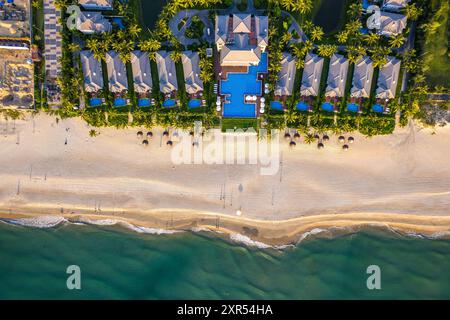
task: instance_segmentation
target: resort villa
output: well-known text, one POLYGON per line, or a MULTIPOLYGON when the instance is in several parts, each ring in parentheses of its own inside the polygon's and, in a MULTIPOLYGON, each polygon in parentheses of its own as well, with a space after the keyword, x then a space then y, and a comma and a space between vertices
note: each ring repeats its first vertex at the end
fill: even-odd
POLYGON ((114 106, 124 106, 127 102, 122 97, 128 90, 128 85, 126 67, 119 55, 117 51, 109 51, 106 55, 106 61, 107 71, 109 86, 109 91, 113 93, 115 98, 114 106))
POLYGON ((291 96, 293 92, 293 87, 295 78, 296 70, 296 61, 293 55, 289 53, 284 52, 282 57, 281 64, 281 70, 278 74, 278 78, 274 92, 275 96, 279 98, 287 96, 291 96))
POLYGON ((300 92, 301 97, 305 100, 309 99, 318 95, 322 71, 323 67, 324 59, 313 53, 308 53, 305 58, 305 63, 302 78, 300 92))
POLYGON ((155 56, 156 56, 156 60, 158 72, 160 90, 165 96, 164 106, 167 107, 175 106, 176 102, 170 98, 175 98, 178 87, 176 75, 176 70, 174 61, 170 58, 170 52, 164 51, 158 51, 155 56))
POLYGON ((196 97, 202 93, 203 89, 203 85, 202 81, 199 76, 200 75, 199 60, 199 55, 197 52, 189 51, 184 51, 182 54, 182 61, 184 76, 186 91, 191 97, 196 97))
POLYGON ((81 61, 84 80, 84 88, 85 92, 89 94, 89 106, 96 106, 100 105, 104 102, 104 98, 99 98, 98 95, 99 91, 103 89, 104 86, 103 79, 102 69, 100 61, 96 59, 91 51, 85 50, 80 52, 80 57, 81 61))
POLYGON ((323 109, 327 111, 332 111, 336 110, 336 106, 337 100, 336 98, 340 98, 344 96, 348 70, 349 64, 349 60, 342 55, 334 54, 330 60, 329 71, 327 79, 327 85, 325 93, 326 101, 322 106, 323 109))
POLYGON ((327 85, 325 95, 327 97, 341 97, 344 95, 345 85, 349 64, 348 59, 343 56, 344 55, 334 54, 330 60, 329 71, 327 81, 327 85))
POLYGON ((406 6, 410 1, 411 0, 384 0, 383 3, 382 8, 383 10, 394 11, 399 11, 405 8, 406 6))
POLYGON ((131 53, 131 64, 132 72, 134 83, 134 90, 138 96, 138 106, 150 106, 150 95, 152 91, 153 82, 152 79, 151 70, 148 53, 142 51, 136 50, 131 53))
POLYGON ((380 28, 378 31, 378 33, 384 36, 391 36, 401 34, 406 27, 407 23, 407 18, 405 15, 387 12, 382 11, 380 18, 380 28))
POLYGON ((352 86, 350 94, 351 98, 351 105, 357 106, 359 112, 360 111, 361 103, 363 98, 369 98, 370 94, 372 79, 374 70, 373 63, 369 56, 365 56, 356 62, 355 65, 353 76, 352 86))
POLYGON ((113 0, 79 0, 78 3, 84 8, 88 10, 112 10, 113 8, 113 0))
POLYGON ((217 104, 218 106, 217 111, 222 111, 223 117, 240 117, 253 118, 257 116, 259 110, 260 113, 264 112, 264 100, 260 101, 263 93, 263 83, 264 77, 267 72, 267 54, 265 51, 268 44, 268 16, 256 16, 252 14, 232 14, 230 15, 220 15, 216 16, 215 27, 215 41, 217 50, 219 54, 216 61, 216 69, 220 82, 220 97, 217 104), (221 109, 221 104, 223 100, 223 112, 221 109))
POLYGON ((388 61, 385 65, 380 68, 380 72, 378 78, 376 94, 377 103, 373 107, 373 111, 378 112, 382 112, 386 111, 387 104, 389 100, 395 98, 397 85, 398 85, 398 77, 399 79, 401 61, 395 57, 389 56, 388 61))
POLYGON ((91 34, 109 32, 112 30, 112 26, 109 20, 105 19, 101 13, 97 12, 93 12, 85 11, 86 12, 81 12, 78 16, 76 20, 76 29, 85 34, 91 34))
POLYGON ((87 50, 85 50, 80 52, 80 57, 82 65, 82 69, 84 78, 84 83, 85 91, 90 93, 94 93, 99 91, 99 90, 103 89, 103 78, 101 64, 99 60, 95 59, 92 52, 87 50))

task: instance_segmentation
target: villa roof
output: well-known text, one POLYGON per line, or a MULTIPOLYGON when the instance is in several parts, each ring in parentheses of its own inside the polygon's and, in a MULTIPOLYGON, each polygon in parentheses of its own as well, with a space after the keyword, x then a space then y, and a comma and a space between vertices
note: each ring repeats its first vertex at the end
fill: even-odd
POLYGON ((344 95, 347 76, 349 64, 348 59, 343 56, 338 54, 334 54, 331 58, 330 63, 326 89, 325 96, 334 97, 341 97, 344 95))
POLYGON ((269 21, 267 16, 256 16, 255 19, 255 34, 256 32, 258 46, 264 46, 264 47, 268 45, 268 23, 269 21))
POLYGON ((119 56, 119 53, 115 51, 109 51, 106 55, 106 62, 107 70, 109 85, 109 90, 112 92, 120 92, 128 89, 127 74, 125 65, 119 56))
POLYGON ((111 23, 106 19, 104 17, 101 13, 97 12, 83 11, 85 12, 81 12, 76 21, 77 29, 84 33, 96 33, 111 32, 112 27, 111 23))
POLYGON ((379 33, 386 36, 390 36, 394 35, 401 34, 405 28, 407 23, 407 18, 405 15, 386 12, 382 11, 380 18, 380 28, 379 33))
POLYGON ((377 84, 376 97, 382 99, 392 99, 395 97, 398 81, 400 70, 401 61, 395 57, 389 56, 388 61, 385 65, 380 68, 380 71, 377 84))
POLYGON ((160 91, 164 93, 170 93, 178 89, 176 75, 176 71, 175 64, 170 57, 170 52, 164 51, 158 51, 156 54, 156 59, 159 79, 160 85, 160 91))
POLYGON ((224 47, 220 52, 220 61, 222 66, 245 66, 256 65, 260 62, 261 50, 258 48, 254 49, 252 48, 224 47))
POLYGON ((321 77, 324 59, 313 53, 307 53, 305 60, 305 64, 303 72, 300 92, 301 96, 316 96, 318 95, 321 77))
POLYGON ((91 8, 95 7, 100 8, 108 8, 108 9, 113 7, 113 0, 79 0, 78 3, 80 5, 91 8))
POLYGON ((99 60, 95 59, 92 52, 87 50, 85 50, 80 52, 80 57, 82 65, 82 69, 84 78, 84 85, 86 92, 96 92, 102 89, 104 85, 103 80, 102 69, 101 64, 99 60))
POLYGON ((184 51, 182 55, 182 60, 184 75, 186 91, 187 93, 192 94, 198 93, 199 91, 203 91, 203 84, 199 76, 200 72, 199 63, 199 54, 196 52, 188 51, 184 51))
POLYGON ((261 52, 264 52, 268 44, 268 25, 269 21, 267 16, 254 16, 250 14, 235 14, 231 15, 220 15, 216 16, 215 27, 215 40, 218 51, 220 51, 220 64, 223 66, 244 66, 257 65, 261 57, 261 52))
POLYGON ((384 0, 383 7, 387 9, 393 9, 398 10, 406 7, 406 5, 411 1, 409 0, 384 0))
POLYGON ((369 56, 365 56, 358 60, 355 66, 353 77, 351 92, 351 97, 361 97, 368 98, 370 94, 371 84, 374 70, 372 61, 369 56))
POLYGON ((249 14, 234 14, 233 17, 233 33, 250 33, 251 31, 251 15, 249 14))
POLYGON ((216 16, 215 25, 215 31, 216 29, 215 36, 215 42, 218 43, 224 44, 226 43, 227 31, 228 21, 229 17, 224 15, 218 15, 220 16, 216 16))
POLYGON ((153 85, 150 64, 149 60, 149 56, 147 52, 136 50, 131 53, 131 61, 132 71, 134 83, 134 90, 139 93, 143 93, 151 91, 153 85))
POLYGON ((278 74, 278 80, 276 84, 275 90, 274 92, 276 96, 288 96, 292 95, 294 81, 295 79, 296 69, 295 58, 289 53, 284 52, 283 57, 281 61, 281 70, 278 74))

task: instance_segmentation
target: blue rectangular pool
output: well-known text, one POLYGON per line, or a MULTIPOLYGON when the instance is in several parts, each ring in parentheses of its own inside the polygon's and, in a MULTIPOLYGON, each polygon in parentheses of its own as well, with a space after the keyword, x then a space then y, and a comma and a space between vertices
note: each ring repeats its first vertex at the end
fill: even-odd
POLYGON ((277 101, 271 101, 270 104, 271 109, 275 110, 279 110, 282 111, 283 109, 283 104, 281 102, 277 101))
POLYGON ((164 107, 169 107, 167 108, 174 107, 176 105, 176 101, 173 99, 168 99, 164 101, 163 104, 164 107))
POLYGON ((138 100, 138 106, 141 107, 147 107, 151 105, 151 103, 150 99, 146 98, 142 98, 138 100))
POLYGON ((372 110, 375 112, 380 113, 384 112, 384 110, 383 106, 379 104, 376 104, 372 106, 372 110))
POLYGON ((323 111, 332 112, 334 111, 334 107, 333 104, 329 103, 330 102, 326 102, 322 104, 321 107, 323 111))
POLYGON ((298 109, 296 110, 304 111, 308 111, 310 109, 309 105, 302 101, 298 103, 296 107, 298 109))
POLYGON ((126 105, 126 99, 122 98, 116 98, 114 101, 114 107, 121 107, 126 105))
POLYGON ((348 103, 347 106, 347 110, 351 112, 358 112, 359 110, 359 106, 357 104, 353 103, 348 103))
POLYGON ((201 106, 201 100, 199 99, 191 99, 188 103, 188 107, 191 108, 196 108, 201 106))
POLYGON ((250 66, 247 73, 228 73, 228 79, 220 82, 222 96, 223 95, 227 95, 227 102, 224 104, 223 117, 256 118, 256 103, 245 103, 244 98, 245 95, 255 95, 260 96, 262 93, 262 85, 261 81, 257 79, 257 74, 267 72, 267 53, 262 53, 260 63, 256 66, 250 66))
POLYGON ((89 102, 90 104, 90 106, 94 107, 102 105, 102 103, 103 103, 101 98, 91 98, 89 102))

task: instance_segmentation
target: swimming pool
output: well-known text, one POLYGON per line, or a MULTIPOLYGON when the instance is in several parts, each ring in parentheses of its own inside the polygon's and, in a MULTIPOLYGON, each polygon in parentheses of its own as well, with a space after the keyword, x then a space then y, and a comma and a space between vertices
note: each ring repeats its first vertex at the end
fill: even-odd
POLYGON ((126 99, 122 98, 116 98, 114 101, 114 106, 117 107, 121 107, 126 105, 126 99))
POLYGON ((322 110, 330 112, 333 112, 334 111, 334 107, 331 103, 327 102, 323 103, 321 106, 322 110))
POLYGON ((196 108, 201 106, 201 100, 199 99, 191 99, 188 103, 188 107, 191 108, 196 108))
POLYGON ((375 112, 380 113, 382 113, 384 110, 383 106, 379 104, 376 104, 372 106, 372 110, 375 112))
POLYGON ((147 107, 151 105, 150 99, 146 98, 142 98, 138 100, 138 106, 141 107, 147 107))
POLYGON ((163 103, 163 106, 166 107, 172 107, 176 105, 176 101, 173 99, 167 99, 169 100, 165 100, 163 103))
POLYGON ((256 103, 245 103, 244 98, 245 95, 262 95, 262 85, 261 81, 257 79, 257 74, 267 72, 267 53, 262 53, 260 63, 256 66, 250 66, 247 73, 228 73, 228 79, 220 81, 221 95, 226 95, 226 103, 224 103, 223 112, 223 116, 227 117, 252 118, 256 117, 256 103))
POLYGON ((307 105, 306 103, 302 101, 298 103, 296 107, 298 109, 296 110, 304 111, 308 111, 309 109, 308 103, 307 105))
POLYGON ((347 110, 351 112, 358 112, 359 108, 359 106, 357 104, 353 103, 348 103, 347 106, 347 110))
POLYGON ((88 101, 90 102, 90 106, 93 106, 94 107, 102 105, 102 99, 100 98, 92 98, 88 101))
POLYGON ((283 104, 281 102, 277 101, 271 101, 270 104, 271 109, 275 110, 279 110, 282 111, 283 109, 283 104))

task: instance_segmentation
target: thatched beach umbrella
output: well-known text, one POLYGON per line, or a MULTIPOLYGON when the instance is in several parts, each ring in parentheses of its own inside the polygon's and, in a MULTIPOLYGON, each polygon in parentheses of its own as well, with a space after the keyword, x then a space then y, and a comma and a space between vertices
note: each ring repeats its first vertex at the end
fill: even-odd
POLYGON ((353 137, 349 137, 348 140, 349 143, 353 143, 354 142, 354 138, 353 137))
POLYGON ((143 136, 143 132, 142 131, 138 131, 137 134, 138 137, 142 137, 143 136))
POLYGON ((318 148, 319 149, 323 149, 324 148, 324 144, 320 142, 320 144, 319 142, 317 146, 318 148))
POLYGON ((153 133, 150 131, 148 132, 147 133, 147 137, 149 138, 153 137, 153 133))
POLYGON ((168 138, 169 134, 169 133, 166 129, 163 133, 163 136, 167 136, 168 138))
POLYGON ((291 136, 289 132, 286 132, 284 135, 284 137, 286 140, 291 138, 291 136))
POLYGON ((322 139, 324 140, 322 141, 329 141, 329 136, 325 134, 324 134, 322 139))
POLYGON ((143 145, 147 146, 149 144, 148 140, 143 140, 142 143, 143 145))
POLYGON ((294 141, 290 141, 290 145, 289 143, 290 147, 295 147, 296 146, 296 142, 294 141))
POLYGON ((342 146, 344 147, 342 147, 344 151, 348 151, 349 147, 346 143, 345 145, 342 146))
POLYGON ((170 140, 168 140, 166 144, 166 145, 171 146, 173 145, 173 142, 170 140))
POLYGON ((339 139, 340 144, 341 143, 345 142, 345 137, 343 136, 339 136, 338 141, 339 139))
POLYGON ((190 131, 189 134, 190 136, 194 136, 194 131, 190 131))
POLYGON ((318 135, 317 132, 314 136, 314 138, 318 140, 319 139, 320 139, 319 133, 318 135))
POLYGON ((294 135, 294 139, 299 140, 300 139, 300 135, 297 131, 294 135))

